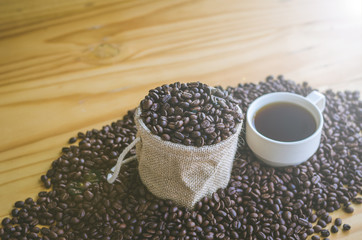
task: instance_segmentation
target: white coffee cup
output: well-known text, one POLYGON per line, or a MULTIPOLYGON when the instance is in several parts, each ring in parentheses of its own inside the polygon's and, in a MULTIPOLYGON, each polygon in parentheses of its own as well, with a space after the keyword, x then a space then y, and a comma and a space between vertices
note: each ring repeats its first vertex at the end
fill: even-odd
POLYGON ((272 93, 261 96, 251 103, 247 111, 246 130, 246 140, 248 145, 255 155, 258 158, 267 164, 272 166, 279 167, 294 165, 297 165, 306 161, 316 152, 319 146, 320 142, 323 124, 323 118, 322 113, 325 107, 325 96, 317 91, 314 91, 306 97, 292 93, 280 92, 272 93), (299 141, 286 142, 274 140, 264 136, 258 132, 255 126, 254 121, 255 116, 259 109, 269 104, 280 102, 297 104, 307 110, 314 117, 316 124, 316 129, 313 134, 299 141))

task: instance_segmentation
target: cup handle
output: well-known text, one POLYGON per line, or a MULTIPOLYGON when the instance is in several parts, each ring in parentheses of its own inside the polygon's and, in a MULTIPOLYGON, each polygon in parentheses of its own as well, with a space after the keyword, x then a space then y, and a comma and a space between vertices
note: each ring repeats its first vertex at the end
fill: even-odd
POLYGON ((325 107, 326 101, 325 96, 319 92, 317 91, 313 91, 306 97, 310 102, 316 105, 321 112, 323 112, 325 107))

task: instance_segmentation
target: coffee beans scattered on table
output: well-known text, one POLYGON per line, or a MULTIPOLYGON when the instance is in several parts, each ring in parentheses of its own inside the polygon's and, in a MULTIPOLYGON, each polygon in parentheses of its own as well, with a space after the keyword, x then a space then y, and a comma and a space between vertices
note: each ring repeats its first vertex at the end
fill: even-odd
POLYGON ((329 230, 325 229, 321 230, 321 236, 324 237, 328 237, 330 234, 329 230))
MULTIPOLYGON (((319 150, 306 162, 295 167, 273 168, 265 165, 256 159, 247 145, 240 145, 235 158, 230 183, 225 189, 220 189, 210 197, 206 197, 197 203, 194 210, 176 206, 172 201, 159 199, 151 194, 141 182, 138 174, 136 161, 123 165, 119 177, 114 184, 108 184, 106 176, 110 168, 114 166, 118 156, 135 138, 136 130, 133 120, 133 111, 129 112, 123 119, 106 126, 99 130, 94 129, 77 135, 76 144, 63 148, 61 156, 53 162, 51 167, 41 179, 51 190, 39 192, 37 199, 28 198, 15 203, 10 216, 1 220, 0 239, 65 239, 69 240, 76 239, 262 239, 291 240, 306 239, 308 235, 314 235, 311 239, 321 239, 315 234, 320 234, 324 230, 320 225, 317 233, 311 225, 321 219, 326 223, 333 222, 329 213, 341 208, 346 209, 351 202, 356 203, 360 201, 362 169, 361 160, 362 139, 360 133, 362 126, 362 106, 358 92, 336 92, 329 90, 325 92, 327 103, 324 113, 325 123, 319 150)), ((229 95, 240 102, 239 106, 245 113, 249 104, 258 97, 267 93, 279 91, 293 92, 305 96, 313 90, 307 83, 299 85, 280 76, 276 80, 269 76, 266 81, 258 84, 243 84, 225 89, 229 95)), ((351 228, 348 224, 343 224, 344 232, 351 228)), ((335 225, 342 224, 336 218, 335 225)), ((128 156, 135 154, 134 148, 128 156)))
POLYGON ((142 100, 140 105, 142 110, 141 117, 143 121, 153 134, 160 136, 163 140, 178 143, 200 147, 218 143, 227 138, 236 132, 236 125, 243 121, 243 114, 237 110, 237 102, 227 92, 220 89, 211 88, 205 84, 197 82, 189 83, 177 83, 166 85, 150 90, 148 95, 142 100))

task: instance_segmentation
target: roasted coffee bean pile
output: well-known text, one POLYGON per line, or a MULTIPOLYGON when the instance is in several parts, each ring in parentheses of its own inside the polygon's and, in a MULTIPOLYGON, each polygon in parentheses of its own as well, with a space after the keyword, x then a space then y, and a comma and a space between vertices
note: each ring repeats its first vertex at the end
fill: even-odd
POLYGON ((236 125, 243 120, 242 113, 238 111, 237 106, 238 101, 234 101, 227 92, 220 89, 211 88, 205 84, 197 82, 182 84, 178 82, 170 85, 164 85, 155 89, 150 90, 148 95, 141 102, 142 113, 141 117, 143 121, 153 134, 160 136, 163 140, 178 143, 200 147, 206 145, 216 144, 232 135, 236 130, 236 125))
MULTIPOLYGON (((194 210, 178 207, 171 201, 158 199, 149 192, 141 182, 138 174, 136 161, 124 165, 115 184, 107 184, 106 177, 108 171, 115 163, 118 156, 127 145, 135 139, 136 130, 133 120, 133 112, 129 112, 124 119, 105 126, 100 130, 93 130, 78 134, 75 144, 62 149, 62 155, 52 163, 52 167, 41 179, 50 190, 39 193, 37 198, 16 202, 9 218, 4 218, 0 230, 0 239, 179 239, 285 239, 292 240, 305 239, 309 235, 313 235, 313 239, 319 239, 328 234, 323 226, 333 221, 329 213, 341 208, 352 214, 351 202, 360 203, 361 184, 362 170, 361 162, 362 138, 360 134, 362 127, 362 103, 357 92, 340 92, 326 91, 327 105, 324 112, 325 124, 319 151, 308 161, 295 167, 275 168, 267 166, 256 160, 246 144, 240 145, 235 158, 231 179, 226 189, 220 189, 210 197, 206 197, 196 204, 194 210)), ((227 88, 228 94, 240 101, 243 113, 254 99, 264 94, 277 91, 289 91, 306 96, 313 89, 307 84, 298 85, 281 77, 275 79, 268 77, 266 81, 258 84, 241 84, 234 88, 227 88)), ((341 230, 346 231, 351 228, 346 222, 341 230)), ((341 226, 342 220, 336 219, 334 225, 341 226)))

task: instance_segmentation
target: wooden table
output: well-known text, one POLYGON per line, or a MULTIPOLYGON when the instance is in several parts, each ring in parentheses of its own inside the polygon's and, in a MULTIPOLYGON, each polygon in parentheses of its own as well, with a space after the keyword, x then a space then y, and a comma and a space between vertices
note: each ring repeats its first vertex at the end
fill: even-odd
MULTIPOLYGON (((59 155, 61 148, 67 144, 67 140, 78 132, 100 127, 122 117, 128 109, 134 108, 151 88, 176 81, 188 82, 201 81, 210 85, 235 86, 241 82, 260 82, 269 74, 284 74, 287 78, 299 82, 307 81, 314 87, 324 90, 328 88, 335 90, 362 90, 362 2, 357 0, 316 0, 294 1, 283 0, 255 1, 159 1, 75 0, 52 1, 42 0, 1 0, 0 5, 0 131, 1 135, 0 156, 0 219, 8 215, 14 202, 29 197, 35 197, 42 188, 39 179, 59 155)), ((333 216, 341 216, 353 226, 348 234, 339 233, 330 239, 362 239, 362 207, 358 206, 353 216, 337 211, 333 216)))

